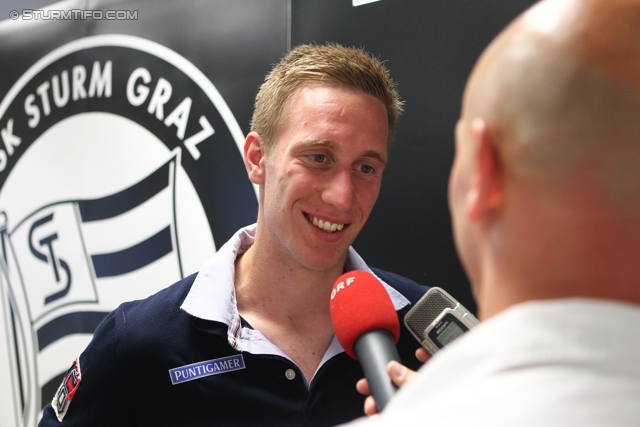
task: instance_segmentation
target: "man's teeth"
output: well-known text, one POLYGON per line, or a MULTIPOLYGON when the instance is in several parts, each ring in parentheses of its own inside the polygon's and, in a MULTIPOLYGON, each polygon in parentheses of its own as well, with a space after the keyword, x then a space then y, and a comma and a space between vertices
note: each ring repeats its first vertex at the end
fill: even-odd
POLYGON ((319 228, 325 230, 323 231, 331 232, 342 230, 344 226, 344 224, 339 224, 331 223, 328 221, 318 220, 315 216, 312 220, 312 223, 319 228))

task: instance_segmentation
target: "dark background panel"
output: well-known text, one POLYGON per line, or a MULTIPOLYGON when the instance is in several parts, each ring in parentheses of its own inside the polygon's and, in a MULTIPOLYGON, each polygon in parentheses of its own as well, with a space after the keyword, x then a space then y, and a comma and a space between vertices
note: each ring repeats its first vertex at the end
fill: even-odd
POLYGON ((350 0, 293 0, 291 44, 332 41, 363 48, 385 61, 405 103, 405 111, 399 121, 389 164, 385 172, 381 194, 368 223, 354 245, 368 263, 409 277, 421 283, 445 288, 470 309, 476 310, 468 284, 455 252, 447 203, 447 182, 454 151, 454 126, 459 114, 461 98, 466 80, 477 58, 494 36, 518 14, 535 2, 531 0, 384 0, 353 8, 350 0))

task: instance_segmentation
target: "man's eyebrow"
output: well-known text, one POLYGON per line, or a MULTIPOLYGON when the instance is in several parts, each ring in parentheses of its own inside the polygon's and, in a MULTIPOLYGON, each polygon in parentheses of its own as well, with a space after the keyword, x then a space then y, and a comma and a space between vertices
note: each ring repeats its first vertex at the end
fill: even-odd
POLYGON ((307 140, 302 140, 298 142, 298 145, 303 146, 322 146, 330 148, 333 148, 335 144, 332 141, 324 139, 309 139, 307 140))
MULTIPOLYGON (((330 149, 335 147, 335 144, 331 140, 321 139, 311 139, 299 141, 298 146, 304 146, 315 147, 313 146, 322 147, 326 147, 330 149)), ((372 150, 368 150, 361 155, 361 158, 372 158, 382 163, 386 166, 387 162, 386 156, 376 151, 372 150)))

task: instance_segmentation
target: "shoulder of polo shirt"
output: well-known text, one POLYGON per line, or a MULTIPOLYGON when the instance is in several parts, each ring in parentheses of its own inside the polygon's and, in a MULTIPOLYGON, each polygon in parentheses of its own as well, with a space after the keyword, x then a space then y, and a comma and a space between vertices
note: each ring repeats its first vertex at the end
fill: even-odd
POLYGON ((115 317, 115 326, 123 333, 138 336, 142 328, 147 332, 158 329, 158 324, 163 324, 165 328, 177 327, 176 320, 183 319, 178 324, 183 324, 190 315, 179 308, 186 297, 195 279, 195 273, 162 289, 156 293, 144 299, 124 302, 109 315, 115 317))

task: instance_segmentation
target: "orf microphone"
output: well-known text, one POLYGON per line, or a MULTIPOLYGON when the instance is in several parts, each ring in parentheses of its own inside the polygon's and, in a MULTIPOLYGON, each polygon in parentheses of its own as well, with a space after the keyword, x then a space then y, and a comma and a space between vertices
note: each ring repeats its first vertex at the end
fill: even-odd
POLYGON ((396 347, 400 334, 400 325, 397 313, 385 288, 375 276, 365 271, 356 270, 344 274, 338 278, 333 287, 330 304, 330 310, 336 336, 347 354, 360 362, 379 411, 383 409, 397 389, 387 374, 386 367, 390 360, 400 361, 396 347))

